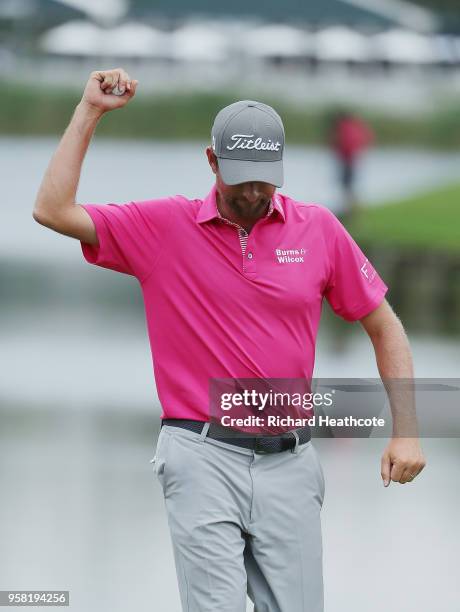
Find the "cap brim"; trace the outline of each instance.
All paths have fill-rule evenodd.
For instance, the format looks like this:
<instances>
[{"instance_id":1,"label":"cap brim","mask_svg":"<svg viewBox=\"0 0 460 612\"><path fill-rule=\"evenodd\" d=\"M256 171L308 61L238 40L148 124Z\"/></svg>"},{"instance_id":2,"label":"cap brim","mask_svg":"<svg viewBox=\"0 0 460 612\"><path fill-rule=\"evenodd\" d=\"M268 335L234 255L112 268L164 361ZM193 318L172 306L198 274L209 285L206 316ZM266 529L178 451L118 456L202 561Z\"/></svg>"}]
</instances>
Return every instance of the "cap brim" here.
<instances>
[{"instance_id":1,"label":"cap brim","mask_svg":"<svg viewBox=\"0 0 460 612\"><path fill-rule=\"evenodd\" d=\"M256 161L238 160L223 158L218 158L219 171L223 182L228 185L234 185L246 182L258 181L268 183L278 187L282 187L284 181L283 168L283 160L267 162L263 161Z\"/></svg>"}]
</instances>

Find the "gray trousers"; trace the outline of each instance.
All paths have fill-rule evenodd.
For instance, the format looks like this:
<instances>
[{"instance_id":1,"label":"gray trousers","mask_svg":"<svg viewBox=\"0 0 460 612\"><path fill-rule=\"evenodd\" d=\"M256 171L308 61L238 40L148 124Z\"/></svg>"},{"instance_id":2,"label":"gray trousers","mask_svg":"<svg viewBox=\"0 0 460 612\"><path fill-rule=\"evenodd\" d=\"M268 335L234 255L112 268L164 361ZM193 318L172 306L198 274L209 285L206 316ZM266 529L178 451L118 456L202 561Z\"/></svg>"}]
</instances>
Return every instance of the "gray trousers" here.
<instances>
[{"instance_id":1,"label":"gray trousers","mask_svg":"<svg viewBox=\"0 0 460 612\"><path fill-rule=\"evenodd\" d=\"M186 612L246 612L246 593L254 603L256 612L323 612L322 540L320 515L325 491L324 475L316 450L311 441L298 447L297 454L289 450L273 454L260 454L206 437L180 428L164 425L160 432L157 443L153 469L162 487L173 548L182 608Z\"/></svg>"}]
</instances>

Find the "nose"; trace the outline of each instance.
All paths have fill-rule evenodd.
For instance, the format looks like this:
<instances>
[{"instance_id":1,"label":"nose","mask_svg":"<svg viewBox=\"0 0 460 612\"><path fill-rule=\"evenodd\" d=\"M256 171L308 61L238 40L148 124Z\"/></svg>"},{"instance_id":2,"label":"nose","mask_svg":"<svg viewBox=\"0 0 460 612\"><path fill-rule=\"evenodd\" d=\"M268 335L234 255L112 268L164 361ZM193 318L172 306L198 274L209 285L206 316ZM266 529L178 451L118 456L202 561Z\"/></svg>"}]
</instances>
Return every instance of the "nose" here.
<instances>
[{"instance_id":1,"label":"nose","mask_svg":"<svg viewBox=\"0 0 460 612\"><path fill-rule=\"evenodd\" d=\"M247 182L244 187L243 194L246 199L251 203L255 203L259 200L261 193L259 188L256 182Z\"/></svg>"}]
</instances>

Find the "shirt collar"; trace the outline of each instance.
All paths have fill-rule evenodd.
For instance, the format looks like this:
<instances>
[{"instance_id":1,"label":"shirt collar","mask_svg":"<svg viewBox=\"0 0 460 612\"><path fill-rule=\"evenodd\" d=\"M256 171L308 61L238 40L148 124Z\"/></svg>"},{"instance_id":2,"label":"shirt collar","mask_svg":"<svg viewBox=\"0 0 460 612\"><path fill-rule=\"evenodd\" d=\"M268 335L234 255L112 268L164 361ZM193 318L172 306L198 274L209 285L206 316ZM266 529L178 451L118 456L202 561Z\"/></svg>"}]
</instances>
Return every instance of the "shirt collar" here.
<instances>
[{"instance_id":1,"label":"shirt collar","mask_svg":"<svg viewBox=\"0 0 460 612\"><path fill-rule=\"evenodd\" d=\"M211 190L202 203L198 211L196 218L196 222L200 224L208 221L212 219L221 217L217 207L216 198L216 184L214 184ZM268 217L275 209L279 214L280 219L285 223L285 214L280 196L275 193L272 199L267 215Z\"/></svg>"}]
</instances>

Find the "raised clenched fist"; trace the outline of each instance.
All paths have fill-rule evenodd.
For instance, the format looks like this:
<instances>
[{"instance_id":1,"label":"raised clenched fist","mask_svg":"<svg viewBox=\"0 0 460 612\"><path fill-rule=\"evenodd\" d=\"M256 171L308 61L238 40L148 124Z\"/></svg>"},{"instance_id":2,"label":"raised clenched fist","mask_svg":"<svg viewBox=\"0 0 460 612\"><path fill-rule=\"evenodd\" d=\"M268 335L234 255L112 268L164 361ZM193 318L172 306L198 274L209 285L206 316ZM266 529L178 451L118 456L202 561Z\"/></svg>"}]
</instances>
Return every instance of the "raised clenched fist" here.
<instances>
[{"instance_id":1,"label":"raised clenched fist","mask_svg":"<svg viewBox=\"0 0 460 612\"><path fill-rule=\"evenodd\" d=\"M128 73L122 67L109 70L92 71L84 90L81 102L102 112L108 111L123 107L135 95L138 82L137 80L132 80Z\"/></svg>"}]
</instances>

